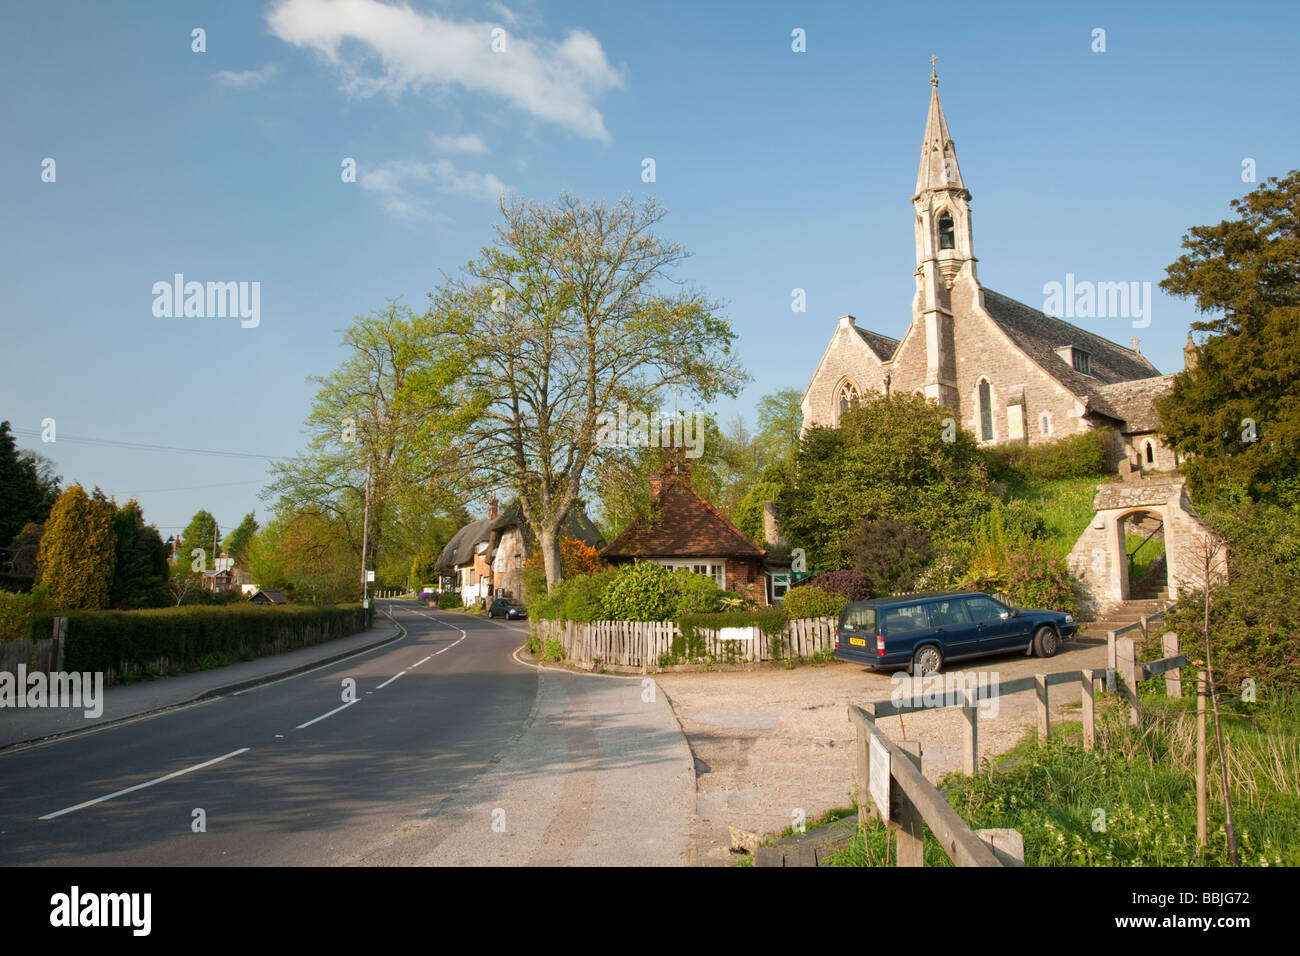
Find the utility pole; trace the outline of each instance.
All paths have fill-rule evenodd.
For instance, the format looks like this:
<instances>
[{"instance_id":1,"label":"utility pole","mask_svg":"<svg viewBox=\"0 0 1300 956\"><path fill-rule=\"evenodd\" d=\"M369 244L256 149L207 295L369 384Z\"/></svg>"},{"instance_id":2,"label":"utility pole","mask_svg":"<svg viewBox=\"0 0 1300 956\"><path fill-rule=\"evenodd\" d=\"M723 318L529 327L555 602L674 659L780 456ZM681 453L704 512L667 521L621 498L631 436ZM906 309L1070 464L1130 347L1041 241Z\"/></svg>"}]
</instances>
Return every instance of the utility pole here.
<instances>
[{"instance_id":1,"label":"utility pole","mask_svg":"<svg viewBox=\"0 0 1300 956\"><path fill-rule=\"evenodd\" d=\"M367 463L365 487L365 500L363 522L363 536L361 562L362 566L361 575L363 586L363 607L368 608L367 554L368 542L368 521L370 498L371 468Z\"/></svg>"}]
</instances>

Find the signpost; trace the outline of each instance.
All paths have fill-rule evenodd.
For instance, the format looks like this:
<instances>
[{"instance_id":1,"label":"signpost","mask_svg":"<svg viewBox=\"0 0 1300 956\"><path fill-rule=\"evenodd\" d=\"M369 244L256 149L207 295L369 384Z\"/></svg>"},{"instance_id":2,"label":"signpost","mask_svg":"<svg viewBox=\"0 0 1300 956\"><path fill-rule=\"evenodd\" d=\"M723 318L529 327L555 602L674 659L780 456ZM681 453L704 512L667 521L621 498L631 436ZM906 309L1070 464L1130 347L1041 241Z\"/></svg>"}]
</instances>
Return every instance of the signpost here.
<instances>
[{"instance_id":1,"label":"signpost","mask_svg":"<svg viewBox=\"0 0 1300 956\"><path fill-rule=\"evenodd\" d=\"M869 740L869 792L879 811L883 822L888 823L890 819L891 788L890 783L891 778L890 753L873 732L867 736Z\"/></svg>"}]
</instances>

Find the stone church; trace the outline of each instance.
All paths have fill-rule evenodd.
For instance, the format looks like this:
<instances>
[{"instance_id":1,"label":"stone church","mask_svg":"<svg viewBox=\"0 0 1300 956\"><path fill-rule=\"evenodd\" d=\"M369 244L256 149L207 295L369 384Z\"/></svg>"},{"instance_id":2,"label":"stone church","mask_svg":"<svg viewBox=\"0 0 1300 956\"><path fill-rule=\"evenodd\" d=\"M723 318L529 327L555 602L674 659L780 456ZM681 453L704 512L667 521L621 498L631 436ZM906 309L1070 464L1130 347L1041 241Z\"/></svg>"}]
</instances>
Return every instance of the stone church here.
<instances>
[{"instance_id":1,"label":"stone church","mask_svg":"<svg viewBox=\"0 0 1300 956\"><path fill-rule=\"evenodd\" d=\"M1112 427L1111 465L1127 460L1135 472L1175 470L1177 455L1159 439L1154 402L1170 391L1173 375L1162 375L1140 352L1135 338L1127 348L982 286L977 277L970 204L972 196L963 179L938 93L938 80L932 69L930 101L913 204L915 211L916 288L910 324L901 340L859 327L852 315L843 316L803 396L803 427L837 425L841 414L867 392L917 391L953 411L953 417L982 443L1041 442L1102 427Z\"/></svg>"}]
</instances>

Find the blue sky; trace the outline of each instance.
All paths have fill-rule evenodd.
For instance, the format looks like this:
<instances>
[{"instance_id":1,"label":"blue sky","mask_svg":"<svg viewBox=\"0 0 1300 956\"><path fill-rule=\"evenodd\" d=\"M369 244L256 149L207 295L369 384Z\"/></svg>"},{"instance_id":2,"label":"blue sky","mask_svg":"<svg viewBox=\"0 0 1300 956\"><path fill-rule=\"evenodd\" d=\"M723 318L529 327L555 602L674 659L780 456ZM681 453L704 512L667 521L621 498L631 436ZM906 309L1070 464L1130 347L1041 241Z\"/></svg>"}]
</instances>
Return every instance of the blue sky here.
<instances>
[{"instance_id":1,"label":"blue sky","mask_svg":"<svg viewBox=\"0 0 1300 956\"><path fill-rule=\"evenodd\" d=\"M937 17L866 3L488 3L291 0L269 3L9 3L0 15L0 261L0 413L70 481L139 500L166 537L203 506L228 530L249 509L264 517L265 460L80 443L74 437L280 457L301 449L313 374L327 374L341 359L338 330L393 297L421 309L427 293L490 240L501 186L544 201L567 189L588 200L655 194L670 212L660 231L695 252L682 274L725 302L754 383L716 411L753 420L756 398L782 387L804 388L841 313L854 313L860 325L901 338L909 320L914 266L911 198L929 94L929 56L937 55L941 95L972 204L980 280L988 287L1041 308L1045 283L1066 280L1160 282L1188 227L1225 218L1229 200L1248 191L1241 163L1254 159L1258 181L1297 167L1295 4L958 4ZM245 329L237 318L155 317L152 286L178 273L190 280L260 282L261 323ZM1121 343L1136 333L1158 369L1178 371L1192 306L1156 292L1150 327L1135 332L1126 318L1077 322ZM342 183L340 162L355 158L359 182ZM807 312L791 312L791 289L806 289ZM58 442L37 438L44 418L56 420ZM505 52L490 52L492 28L505 30ZM656 183L641 181L643 158L655 159ZM806 53L792 52L792 29L806 31ZM55 159L55 182L41 181L44 158ZM206 52L193 52L192 29L204 29ZM1092 52L1095 28L1105 29L1105 53Z\"/></svg>"}]
</instances>

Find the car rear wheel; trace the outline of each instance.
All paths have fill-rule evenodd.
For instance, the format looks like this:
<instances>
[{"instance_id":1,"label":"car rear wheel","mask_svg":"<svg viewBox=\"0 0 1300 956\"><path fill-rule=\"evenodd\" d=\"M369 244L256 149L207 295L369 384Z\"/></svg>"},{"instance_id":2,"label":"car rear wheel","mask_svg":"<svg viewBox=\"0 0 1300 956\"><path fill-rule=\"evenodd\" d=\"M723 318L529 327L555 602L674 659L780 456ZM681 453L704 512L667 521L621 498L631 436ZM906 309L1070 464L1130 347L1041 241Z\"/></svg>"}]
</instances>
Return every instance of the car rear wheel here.
<instances>
[{"instance_id":1,"label":"car rear wheel","mask_svg":"<svg viewBox=\"0 0 1300 956\"><path fill-rule=\"evenodd\" d=\"M943 656L938 647L932 644L920 646L915 652L912 661L911 672L913 676L922 676L939 671L943 664Z\"/></svg>"},{"instance_id":2,"label":"car rear wheel","mask_svg":"<svg viewBox=\"0 0 1300 956\"><path fill-rule=\"evenodd\" d=\"M1058 650L1060 641L1055 629L1049 626L1041 626L1035 634L1033 642L1035 655L1039 657L1053 657Z\"/></svg>"}]
</instances>

